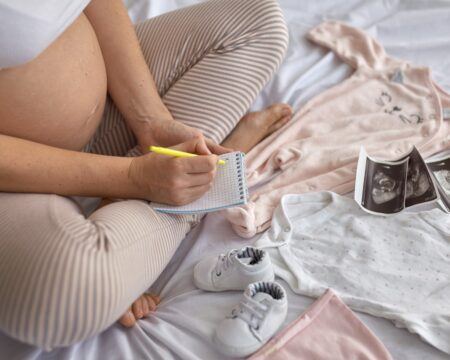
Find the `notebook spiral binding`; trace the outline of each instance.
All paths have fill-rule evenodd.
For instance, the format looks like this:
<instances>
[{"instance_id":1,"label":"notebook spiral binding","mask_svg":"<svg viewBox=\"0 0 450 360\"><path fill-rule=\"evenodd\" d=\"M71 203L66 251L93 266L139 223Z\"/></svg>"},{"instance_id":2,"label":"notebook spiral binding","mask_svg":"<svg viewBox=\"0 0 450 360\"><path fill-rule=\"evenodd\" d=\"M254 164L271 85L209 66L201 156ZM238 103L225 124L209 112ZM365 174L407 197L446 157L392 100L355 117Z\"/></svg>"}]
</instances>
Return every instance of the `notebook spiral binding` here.
<instances>
[{"instance_id":1,"label":"notebook spiral binding","mask_svg":"<svg viewBox=\"0 0 450 360\"><path fill-rule=\"evenodd\" d=\"M248 197L248 192L246 184L245 171L245 165L244 160L245 162L244 154L240 152L236 154L237 166L237 172L239 184L240 200L246 201Z\"/></svg>"}]
</instances>

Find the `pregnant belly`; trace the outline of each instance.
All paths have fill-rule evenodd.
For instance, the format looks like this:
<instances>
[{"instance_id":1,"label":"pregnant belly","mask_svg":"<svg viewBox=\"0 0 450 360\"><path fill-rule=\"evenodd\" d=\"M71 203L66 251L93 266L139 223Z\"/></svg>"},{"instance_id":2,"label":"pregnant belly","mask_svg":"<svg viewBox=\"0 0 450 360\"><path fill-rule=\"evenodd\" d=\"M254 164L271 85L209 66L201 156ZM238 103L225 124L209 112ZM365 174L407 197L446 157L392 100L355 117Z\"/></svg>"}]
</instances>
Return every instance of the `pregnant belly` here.
<instances>
[{"instance_id":1,"label":"pregnant belly","mask_svg":"<svg viewBox=\"0 0 450 360\"><path fill-rule=\"evenodd\" d=\"M91 25L85 15L81 14L79 18L42 53L32 61L24 65L0 71L0 133L66 149L79 150L87 143L97 128L102 116L106 97L106 74L104 62L96 36Z\"/></svg>"}]
</instances>

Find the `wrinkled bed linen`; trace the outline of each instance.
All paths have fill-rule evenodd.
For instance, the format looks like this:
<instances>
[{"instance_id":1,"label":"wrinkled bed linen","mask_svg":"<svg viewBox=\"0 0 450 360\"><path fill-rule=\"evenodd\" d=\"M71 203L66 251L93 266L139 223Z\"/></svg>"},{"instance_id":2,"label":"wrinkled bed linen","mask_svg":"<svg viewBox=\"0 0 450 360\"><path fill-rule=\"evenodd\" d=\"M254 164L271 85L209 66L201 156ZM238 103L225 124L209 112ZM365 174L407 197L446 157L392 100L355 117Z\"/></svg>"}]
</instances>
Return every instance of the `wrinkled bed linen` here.
<instances>
[{"instance_id":1,"label":"wrinkled bed linen","mask_svg":"<svg viewBox=\"0 0 450 360\"><path fill-rule=\"evenodd\" d=\"M338 19L363 29L380 40L389 54L431 67L437 82L450 91L450 22L450 4L447 0L410 1L388 0L383 1L339 0L280 0L290 31L290 45L287 58L272 81L268 84L252 106L251 111L259 110L275 102L287 102L295 108L301 108L308 100L351 75L351 67L337 59L334 53L306 41L305 34L308 30L327 19ZM251 244L252 240L244 240L233 232L225 219L217 213L207 215L200 227L192 232L183 242L170 264L153 288L163 299L158 311L138 323L135 328L127 330L117 324L96 337L70 347L48 353L13 340L0 333L0 355L4 359L51 360L78 360L117 359L124 360L147 359L157 360L180 359L204 359L227 360L216 351L211 339L216 325L242 296L242 292L208 293L195 289L192 279L193 266L206 254L216 254ZM448 360L448 355L432 347L407 331L395 327L389 321L358 312L358 317L380 338L395 359L422 360ZM134 21L139 21L184 6L200 2L202 0L124 0ZM283 280L279 280L288 293L289 307L285 326L296 319L312 302L311 298L294 293Z\"/></svg>"}]
</instances>

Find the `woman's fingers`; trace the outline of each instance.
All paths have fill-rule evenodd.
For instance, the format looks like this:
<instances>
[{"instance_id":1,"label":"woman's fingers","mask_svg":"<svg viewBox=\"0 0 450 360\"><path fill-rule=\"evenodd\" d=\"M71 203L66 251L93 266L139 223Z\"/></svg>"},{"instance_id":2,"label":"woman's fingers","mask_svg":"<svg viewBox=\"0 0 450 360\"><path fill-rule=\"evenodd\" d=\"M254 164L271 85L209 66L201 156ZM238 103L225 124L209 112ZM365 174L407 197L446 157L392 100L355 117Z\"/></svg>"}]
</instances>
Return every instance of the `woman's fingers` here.
<instances>
[{"instance_id":1,"label":"woman's fingers","mask_svg":"<svg viewBox=\"0 0 450 360\"><path fill-rule=\"evenodd\" d=\"M231 152L235 151L233 149L227 148L217 144L213 141L211 139L205 138L205 141L207 146L212 153L215 154L219 155Z\"/></svg>"},{"instance_id":2,"label":"woman's fingers","mask_svg":"<svg viewBox=\"0 0 450 360\"><path fill-rule=\"evenodd\" d=\"M197 186L189 188L186 190L188 198L189 198L188 203L196 200L202 196L211 188L211 184L209 184L207 185Z\"/></svg>"},{"instance_id":3,"label":"woman's fingers","mask_svg":"<svg viewBox=\"0 0 450 360\"><path fill-rule=\"evenodd\" d=\"M220 171L217 166L218 160L218 156L214 154L206 155L200 155L192 157L174 157L152 153L135 158L131 163L129 171L132 186L131 191L137 193L137 196L157 202L174 205L184 205L195 200L205 193L211 186L215 177L216 171ZM193 139L189 141L178 145L172 149L198 154L199 152L195 151L199 143L199 139Z\"/></svg>"},{"instance_id":4,"label":"woman's fingers","mask_svg":"<svg viewBox=\"0 0 450 360\"><path fill-rule=\"evenodd\" d=\"M202 134L202 136L198 138L198 142L196 148L196 153L203 155L207 155L211 154L211 151L205 139Z\"/></svg>"},{"instance_id":5,"label":"woman's fingers","mask_svg":"<svg viewBox=\"0 0 450 360\"><path fill-rule=\"evenodd\" d=\"M216 171L210 171L212 172L197 174L188 174L186 177L186 184L188 184L187 188L188 187L200 186L205 185L211 184L214 180Z\"/></svg>"},{"instance_id":6,"label":"woman's fingers","mask_svg":"<svg viewBox=\"0 0 450 360\"><path fill-rule=\"evenodd\" d=\"M175 163L175 171L173 174L172 183L174 187L169 190L171 193L172 202L177 205L183 205L191 202L197 199L210 189L214 180L218 159L216 155L209 155L207 156L200 156L189 158L180 158L174 159Z\"/></svg>"},{"instance_id":7,"label":"woman's fingers","mask_svg":"<svg viewBox=\"0 0 450 360\"><path fill-rule=\"evenodd\" d=\"M185 205L190 203L198 199L204 194L211 188L212 184L206 184L208 185L195 186L183 189L180 191L174 192L171 198L170 203L179 206Z\"/></svg>"},{"instance_id":8,"label":"woman's fingers","mask_svg":"<svg viewBox=\"0 0 450 360\"><path fill-rule=\"evenodd\" d=\"M195 138L180 144L170 147L173 149L186 152L203 155L207 155L211 154L211 153L206 145L205 140L201 137L195 137Z\"/></svg>"},{"instance_id":9,"label":"woman's fingers","mask_svg":"<svg viewBox=\"0 0 450 360\"><path fill-rule=\"evenodd\" d=\"M204 155L188 158L180 158L174 159L179 163L179 167L181 168L183 172L190 174L199 173L207 173L215 170L217 165L218 159L217 155Z\"/></svg>"}]
</instances>

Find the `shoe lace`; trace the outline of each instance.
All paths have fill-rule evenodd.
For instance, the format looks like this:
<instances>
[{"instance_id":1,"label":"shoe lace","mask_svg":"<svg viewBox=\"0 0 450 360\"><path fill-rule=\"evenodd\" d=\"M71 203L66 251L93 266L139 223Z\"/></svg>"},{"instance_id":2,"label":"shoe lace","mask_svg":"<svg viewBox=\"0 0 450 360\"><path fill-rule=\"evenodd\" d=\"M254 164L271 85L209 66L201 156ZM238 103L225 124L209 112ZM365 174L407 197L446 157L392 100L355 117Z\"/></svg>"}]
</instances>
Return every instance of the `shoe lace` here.
<instances>
[{"instance_id":1,"label":"shoe lace","mask_svg":"<svg viewBox=\"0 0 450 360\"><path fill-rule=\"evenodd\" d=\"M215 267L215 272L216 276L220 276L222 273L222 271L226 271L231 265L233 262L233 255L235 255L236 254L238 250L234 249L236 250L231 250L225 254L221 254L218 256L218 260Z\"/></svg>"},{"instance_id":2,"label":"shoe lace","mask_svg":"<svg viewBox=\"0 0 450 360\"><path fill-rule=\"evenodd\" d=\"M260 341L262 341L260 334L257 331L259 330L261 322L265 318L266 314L270 307L257 301L253 300L253 298L247 294L244 294L244 297L238 305L232 310L231 317L236 319L236 317L241 319L248 324L251 331L256 338Z\"/></svg>"}]
</instances>

